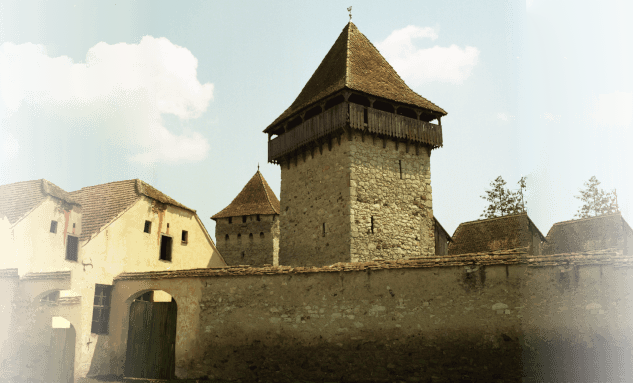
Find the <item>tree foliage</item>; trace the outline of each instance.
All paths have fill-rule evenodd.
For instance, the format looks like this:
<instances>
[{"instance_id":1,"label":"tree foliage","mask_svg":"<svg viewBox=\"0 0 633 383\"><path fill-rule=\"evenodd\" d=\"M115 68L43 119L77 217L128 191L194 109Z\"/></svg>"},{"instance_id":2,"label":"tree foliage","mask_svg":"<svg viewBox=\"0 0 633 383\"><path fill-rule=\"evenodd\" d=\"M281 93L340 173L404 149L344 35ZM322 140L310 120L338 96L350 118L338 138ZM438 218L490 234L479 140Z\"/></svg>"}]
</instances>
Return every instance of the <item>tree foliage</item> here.
<instances>
[{"instance_id":1,"label":"tree foliage","mask_svg":"<svg viewBox=\"0 0 633 383\"><path fill-rule=\"evenodd\" d=\"M580 196L575 196L575 198L579 199L584 203L575 215L575 217L584 218L617 212L619 210L617 202L617 195L615 189L611 192L605 192L603 189L599 188L600 183L594 175L588 181L584 183L585 189L580 189Z\"/></svg>"},{"instance_id":2,"label":"tree foliage","mask_svg":"<svg viewBox=\"0 0 633 383\"><path fill-rule=\"evenodd\" d=\"M494 181L490 183L491 189L486 191L486 195L481 197L490 203L488 206L480 216L487 218L491 218L513 214L521 213L525 211L525 203L524 189L526 189L526 177L522 177L518 183L520 189L515 192L505 187L506 183L500 175Z\"/></svg>"}]
</instances>

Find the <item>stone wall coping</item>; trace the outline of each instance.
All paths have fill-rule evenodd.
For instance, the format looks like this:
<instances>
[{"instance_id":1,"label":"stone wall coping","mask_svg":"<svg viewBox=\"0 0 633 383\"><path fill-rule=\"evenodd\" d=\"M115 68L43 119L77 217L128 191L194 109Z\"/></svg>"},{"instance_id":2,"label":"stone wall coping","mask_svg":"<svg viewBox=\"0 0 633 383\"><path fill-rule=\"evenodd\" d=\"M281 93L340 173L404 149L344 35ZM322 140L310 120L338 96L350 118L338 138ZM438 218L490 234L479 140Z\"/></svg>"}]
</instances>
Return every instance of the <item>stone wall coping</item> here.
<instances>
[{"instance_id":1,"label":"stone wall coping","mask_svg":"<svg viewBox=\"0 0 633 383\"><path fill-rule=\"evenodd\" d=\"M19 277L17 268L12 268L8 269L0 269L0 278L14 278Z\"/></svg>"},{"instance_id":2,"label":"stone wall coping","mask_svg":"<svg viewBox=\"0 0 633 383\"><path fill-rule=\"evenodd\" d=\"M41 272L26 273L22 278L22 280L71 280L71 271L66 271Z\"/></svg>"},{"instance_id":3,"label":"stone wall coping","mask_svg":"<svg viewBox=\"0 0 633 383\"><path fill-rule=\"evenodd\" d=\"M570 253L541 256L529 256L524 248L484 253L465 254L452 256L434 256L395 260L376 260L367 262L339 263L322 267L298 267L265 265L261 267L252 267L248 265L242 265L219 268L211 268L169 271L122 273L113 280L158 279L206 277L295 274L341 272L393 269L445 267L480 265L507 265L522 264L532 267L561 266L588 265L612 265L618 267L628 267L633 266L633 257L624 256L621 250L615 249L577 253Z\"/></svg>"}]
</instances>

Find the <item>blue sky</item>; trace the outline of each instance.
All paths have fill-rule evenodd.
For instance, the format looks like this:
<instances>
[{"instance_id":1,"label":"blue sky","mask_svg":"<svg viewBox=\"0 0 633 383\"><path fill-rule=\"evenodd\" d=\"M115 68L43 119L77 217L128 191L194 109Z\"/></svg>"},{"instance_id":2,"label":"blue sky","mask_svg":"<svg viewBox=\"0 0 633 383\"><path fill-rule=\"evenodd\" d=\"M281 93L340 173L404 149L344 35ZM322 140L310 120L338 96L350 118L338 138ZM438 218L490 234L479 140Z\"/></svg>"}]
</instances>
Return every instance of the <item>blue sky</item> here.
<instances>
[{"instance_id":1,"label":"blue sky","mask_svg":"<svg viewBox=\"0 0 633 383\"><path fill-rule=\"evenodd\" d=\"M274 2L237 1L219 2L102 1L17 2L0 2L0 184L44 177L68 191L91 185L139 177L184 204L195 209L213 236L215 226L209 217L227 206L257 170L257 164L273 189L279 196L280 167L267 163L267 136L261 132L293 102L348 21L347 6L353 5L353 23L374 43L412 89L449 112L443 120L444 147L433 151L431 159L434 214L451 234L461 222L478 219L487 204L480 197L499 174L514 188L520 176L527 176L528 213L545 235L554 222L572 219L581 204L574 196L590 177L596 175L605 190L616 188L623 217L633 224L633 183L626 169L633 161L631 146L633 139L633 26L629 21L633 5L626 1L581 2L575 1L454 1Z\"/></svg>"}]
</instances>

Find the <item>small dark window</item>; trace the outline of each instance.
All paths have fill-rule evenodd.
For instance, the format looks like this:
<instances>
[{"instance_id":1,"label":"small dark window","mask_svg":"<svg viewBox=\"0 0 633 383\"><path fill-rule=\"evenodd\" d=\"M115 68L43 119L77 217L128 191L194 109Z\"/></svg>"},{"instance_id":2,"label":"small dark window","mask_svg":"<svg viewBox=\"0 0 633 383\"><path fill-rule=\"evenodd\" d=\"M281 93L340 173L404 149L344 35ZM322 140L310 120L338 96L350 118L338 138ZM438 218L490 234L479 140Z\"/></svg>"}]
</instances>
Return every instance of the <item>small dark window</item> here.
<instances>
[{"instance_id":1,"label":"small dark window","mask_svg":"<svg viewBox=\"0 0 633 383\"><path fill-rule=\"evenodd\" d=\"M263 239L265 236L263 232L260 232L260 236L259 234L260 239Z\"/></svg>"},{"instance_id":2,"label":"small dark window","mask_svg":"<svg viewBox=\"0 0 633 383\"><path fill-rule=\"evenodd\" d=\"M188 241L188 231L184 230L182 231L181 240L182 242L187 243Z\"/></svg>"},{"instance_id":3,"label":"small dark window","mask_svg":"<svg viewBox=\"0 0 633 383\"><path fill-rule=\"evenodd\" d=\"M238 242L239 241L241 241L241 233L237 235Z\"/></svg>"},{"instance_id":4,"label":"small dark window","mask_svg":"<svg viewBox=\"0 0 633 383\"><path fill-rule=\"evenodd\" d=\"M261 215L257 214L256 219L258 221L260 221L260 216Z\"/></svg>"},{"instance_id":5,"label":"small dark window","mask_svg":"<svg viewBox=\"0 0 633 383\"><path fill-rule=\"evenodd\" d=\"M60 291L58 290L44 296L40 301L42 303L56 303L59 299L60 295Z\"/></svg>"},{"instance_id":6,"label":"small dark window","mask_svg":"<svg viewBox=\"0 0 633 383\"><path fill-rule=\"evenodd\" d=\"M144 232L147 233L151 233L151 221L146 220L144 226Z\"/></svg>"},{"instance_id":7,"label":"small dark window","mask_svg":"<svg viewBox=\"0 0 633 383\"><path fill-rule=\"evenodd\" d=\"M78 237L77 237L69 235L67 236L66 247L66 260L73 261L77 261L78 259Z\"/></svg>"},{"instance_id":8,"label":"small dark window","mask_svg":"<svg viewBox=\"0 0 633 383\"><path fill-rule=\"evenodd\" d=\"M226 234L225 236L225 240L228 241L229 241L229 234Z\"/></svg>"},{"instance_id":9,"label":"small dark window","mask_svg":"<svg viewBox=\"0 0 633 383\"><path fill-rule=\"evenodd\" d=\"M97 334L108 334L108 325L111 302L112 285L95 284L95 293L93 311L92 325L91 332Z\"/></svg>"},{"instance_id":10,"label":"small dark window","mask_svg":"<svg viewBox=\"0 0 633 383\"><path fill-rule=\"evenodd\" d=\"M77 224L73 223L73 229L77 226L75 225Z\"/></svg>"},{"instance_id":11,"label":"small dark window","mask_svg":"<svg viewBox=\"0 0 633 383\"><path fill-rule=\"evenodd\" d=\"M403 178L402 173L402 162L403 161L399 160L399 164L400 178L401 179Z\"/></svg>"},{"instance_id":12,"label":"small dark window","mask_svg":"<svg viewBox=\"0 0 633 383\"><path fill-rule=\"evenodd\" d=\"M161 239L160 255L159 260L171 261L172 259L172 238L168 236L162 234Z\"/></svg>"},{"instance_id":13,"label":"small dark window","mask_svg":"<svg viewBox=\"0 0 633 383\"><path fill-rule=\"evenodd\" d=\"M375 217L371 216L371 232L373 235L374 231L374 218Z\"/></svg>"},{"instance_id":14,"label":"small dark window","mask_svg":"<svg viewBox=\"0 0 633 383\"><path fill-rule=\"evenodd\" d=\"M251 232L249 235L249 240L253 240L253 235Z\"/></svg>"},{"instance_id":15,"label":"small dark window","mask_svg":"<svg viewBox=\"0 0 633 383\"><path fill-rule=\"evenodd\" d=\"M232 224L232 217L229 217L228 219L228 223L231 224Z\"/></svg>"},{"instance_id":16,"label":"small dark window","mask_svg":"<svg viewBox=\"0 0 633 383\"><path fill-rule=\"evenodd\" d=\"M248 216L243 216L242 218L242 222L245 223L246 223L247 217Z\"/></svg>"},{"instance_id":17,"label":"small dark window","mask_svg":"<svg viewBox=\"0 0 633 383\"><path fill-rule=\"evenodd\" d=\"M168 222L166 226L167 228L168 230L169 228L169 224Z\"/></svg>"},{"instance_id":18,"label":"small dark window","mask_svg":"<svg viewBox=\"0 0 633 383\"><path fill-rule=\"evenodd\" d=\"M322 229L322 236L325 236L326 230L325 222L324 224L323 222Z\"/></svg>"},{"instance_id":19,"label":"small dark window","mask_svg":"<svg viewBox=\"0 0 633 383\"><path fill-rule=\"evenodd\" d=\"M55 233L57 232L57 228L58 222L54 220L51 221L50 229L50 233Z\"/></svg>"},{"instance_id":20,"label":"small dark window","mask_svg":"<svg viewBox=\"0 0 633 383\"><path fill-rule=\"evenodd\" d=\"M245 253L243 250L241 253L241 258L244 259L245 257Z\"/></svg>"}]
</instances>

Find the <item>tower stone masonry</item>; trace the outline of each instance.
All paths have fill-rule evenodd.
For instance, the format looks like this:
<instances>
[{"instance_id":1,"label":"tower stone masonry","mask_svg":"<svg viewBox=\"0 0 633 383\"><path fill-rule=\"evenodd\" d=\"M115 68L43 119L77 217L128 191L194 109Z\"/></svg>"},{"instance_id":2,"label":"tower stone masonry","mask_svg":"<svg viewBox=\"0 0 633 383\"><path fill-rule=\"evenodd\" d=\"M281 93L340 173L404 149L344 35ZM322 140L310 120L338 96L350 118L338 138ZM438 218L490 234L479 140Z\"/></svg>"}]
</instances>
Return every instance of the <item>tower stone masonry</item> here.
<instances>
[{"instance_id":1,"label":"tower stone masonry","mask_svg":"<svg viewBox=\"0 0 633 383\"><path fill-rule=\"evenodd\" d=\"M263 131L269 135L269 161L281 165L281 187L279 264L295 266L321 266L341 262L360 262L375 259L396 259L434 255L435 249L430 170L431 150L442 146L441 118L446 112L410 89L364 35L349 22L293 104Z\"/></svg>"}]
</instances>

